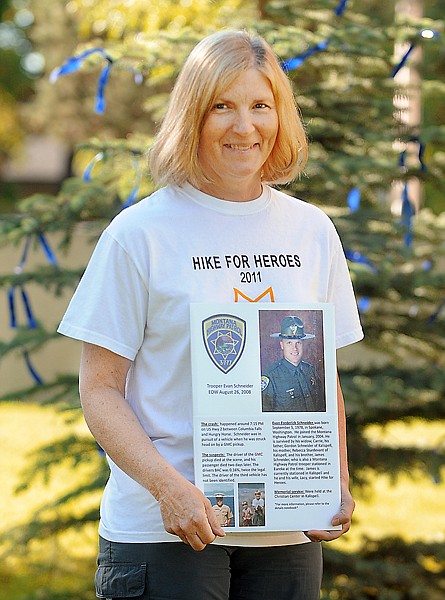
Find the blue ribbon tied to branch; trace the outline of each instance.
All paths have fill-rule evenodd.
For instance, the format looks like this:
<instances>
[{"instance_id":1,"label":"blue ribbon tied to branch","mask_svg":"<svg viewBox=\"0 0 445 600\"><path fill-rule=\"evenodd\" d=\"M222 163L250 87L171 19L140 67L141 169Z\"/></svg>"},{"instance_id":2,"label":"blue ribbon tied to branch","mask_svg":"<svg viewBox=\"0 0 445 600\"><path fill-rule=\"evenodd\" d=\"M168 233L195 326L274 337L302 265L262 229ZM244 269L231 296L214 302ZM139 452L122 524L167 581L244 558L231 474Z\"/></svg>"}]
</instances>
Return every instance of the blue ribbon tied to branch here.
<instances>
[{"instance_id":1,"label":"blue ribbon tied to branch","mask_svg":"<svg viewBox=\"0 0 445 600\"><path fill-rule=\"evenodd\" d=\"M67 75L79 70L86 58L96 53L100 54L106 59L106 64L103 68L100 75L97 88L95 108L95 112L99 114L104 113L106 104L105 99L105 88L108 81L113 60L105 50L101 48L94 48L86 51L77 56L73 56L67 59L61 66L54 69L50 75L50 82L55 83L60 76Z\"/></svg>"},{"instance_id":2,"label":"blue ribbon tied to branch","mask_svg":"<svg viewBox=\"0 0 445 600\"><path fill-rule=\"evenodd\" d=\"M326 50L326 49L330 43L330 38L328 38L316 44L310 48L305 52L298 55L294 57L281 62L282 70L289 71L294 70L301 66L307 58L319 52ZM342 16L347 6L348 0L340 0L333 13L337 16Z\"/></svg>"},{"instance_id":3,"label":"blue ribbon tied to branch","mask_svg":"<svg viewBox=\"0 0 445 600\"><path fill-rule=\"evenodd\" d=\"M99 47L90 49L85 51L79 55L70 57L59 67L55 68L50 75L50 82L55 83L60 76L70 74L79 70L86 59L93 54L98 53L107 61L101 72L99 78L97 88L95 106L95 112L98 114L103 114L106 108L105 93L106 86L108 82L111 70L114 63L113 59L104 49ZM133 73L136 85L142 83L142 75L130 68Z\"/></svg>"},{"instance_id":4,"label":"blue ribbon tied to branch","mask_svg":"<svg viewBox=\"0 0 445 600\"><path fill-rule=\"evenodd\" d=\"M139 165L135 158L133 161L133 166L135 173L135 183L130 193L126 199L122 204L121 211L130 206L135 202L138 194L141 181L141 175ZM92 172L95 165L99 162L105 158L105 153L101 151L94 156L85 169L83 175L83 180L87 182L91 182Z\"/></svg>"},{"instance_id":5,"label":"blue ribbon tied to branch","mask_svg":"<svg viewBox=\"0 0 445 600\"><path fill-rule=\"evenodd\" d=\"M391 73L390 77L394 78L397 74L405 65L408 59L415 48L417 44L417 40L410 43L410 45L405 53L402 57L398 64L396 65ZM429 29L423 29L418 32L417 36L422 38L427 39L439 38L439 34L437 31Z\"/></svg>"},{"instance_id":6,"label":"blue ribbon tied to branch","mask_svg":"<svg viewBox=\"0 0 445 600\"><path fill-rule=\"evenodd\" d=\"M9 287L7 292L10 320L10 327L15 330L18 326L18 321L16 299L16 288L19 292L19 298L21 298L27 321L27 325L29 329L37 329L37 321L34 315L29 297L24 285L18 284ZM40 244L48 261L54 268L58 269L58 261L46 238L43 234L39 234L37 237ZM14 271L17 275L22 273L26 262L31 242L31 237L27 237L25 243L21 258ZM32 364L28 351L24 350L22 353L27 367L33 379L40 385L44 382Z\"/></svg>"},{"instance_id":7,"label":"blue ribbon tied to branch","mask_svg":"<svg viewBox=\"0 0 445 600\"><path fill-rule=\"evenodd\" d=\"M407 247L411 247L413 240L413 219L416 213L415 207L409 197L408 181L405 181L402 189L401 218L400 222L405 232L404 239L404 245ZM424 161L425 144L418 137L414 137L408 140L408 143L414 143L418 144L418 158L420 165L420 171L424 172L428 170ZM406 160L407 148L400 153L399 162L399 168L406 172Z\"/></svg>"}]
</instances>

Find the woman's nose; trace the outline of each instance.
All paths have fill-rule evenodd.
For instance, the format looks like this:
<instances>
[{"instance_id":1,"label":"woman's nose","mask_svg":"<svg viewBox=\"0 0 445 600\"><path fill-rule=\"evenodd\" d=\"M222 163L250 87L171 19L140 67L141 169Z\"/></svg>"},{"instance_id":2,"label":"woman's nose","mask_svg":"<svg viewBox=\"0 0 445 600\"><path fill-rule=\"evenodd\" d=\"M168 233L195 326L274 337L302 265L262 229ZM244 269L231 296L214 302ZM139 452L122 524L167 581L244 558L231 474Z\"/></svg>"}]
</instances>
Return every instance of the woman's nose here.
<instances>
[{"instance_id":1,"label":"woman's nose","mask_svg":"<svg viewBox=\"0 0 445 600\"><path fill-rule=\"evenodd\" d=\"M252 116L249 109L241 109L236 112L233 128L236 132L245 135L251 133L255 128L253 122Z\"/></svg>"}]
</instances>

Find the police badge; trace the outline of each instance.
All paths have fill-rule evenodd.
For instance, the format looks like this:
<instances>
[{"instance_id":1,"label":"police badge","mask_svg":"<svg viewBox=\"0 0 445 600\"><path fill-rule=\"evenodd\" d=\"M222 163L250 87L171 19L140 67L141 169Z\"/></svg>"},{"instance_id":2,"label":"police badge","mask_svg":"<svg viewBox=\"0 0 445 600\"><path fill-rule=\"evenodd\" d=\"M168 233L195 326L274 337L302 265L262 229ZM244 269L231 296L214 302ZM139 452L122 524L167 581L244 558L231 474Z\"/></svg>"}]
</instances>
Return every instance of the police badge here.
<instances>
[{"instance_id":1,"label":"police badge","mask_svg":"<svg viewBox=\"0 0 445 600\"><path fill-rule=\"evenodd\" d=\"M246 322L242 319L233 315L223 314L210 316L202 322L202 329L204 345L209 356L213 363L224 373L228 373L238 362L244 350L246 338Z\"/></svg>"}]
</instances>

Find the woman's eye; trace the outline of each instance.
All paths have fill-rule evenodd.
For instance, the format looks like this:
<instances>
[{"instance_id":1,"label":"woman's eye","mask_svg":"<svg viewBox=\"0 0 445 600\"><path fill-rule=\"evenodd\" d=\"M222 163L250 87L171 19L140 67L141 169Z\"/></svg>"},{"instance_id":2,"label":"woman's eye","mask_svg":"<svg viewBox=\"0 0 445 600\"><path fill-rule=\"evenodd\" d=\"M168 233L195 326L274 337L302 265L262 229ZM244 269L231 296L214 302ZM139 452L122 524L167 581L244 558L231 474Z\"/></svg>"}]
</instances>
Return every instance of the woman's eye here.
<instances>
[{"instance_id":1,"label":"woman's eye","mask_svg":"<svg viewBox=\"0 0 445 600\"><path fill-rule=\"evenodd\" d=\"M226 108L226 104L224 103L218 103L214 105L214 109L222 109Z\"/></svg>"},{"instance_id":2,"label":"woman's eye","mask_svg":"<svg viewBox=\"0 0 445 600\"><path fill-rule=\"evenodd\" d=\"M261 109L269 107L266 105L268 104L262 103L256 103L255 106L255 108Z\"/></svg>"}]
</instances>

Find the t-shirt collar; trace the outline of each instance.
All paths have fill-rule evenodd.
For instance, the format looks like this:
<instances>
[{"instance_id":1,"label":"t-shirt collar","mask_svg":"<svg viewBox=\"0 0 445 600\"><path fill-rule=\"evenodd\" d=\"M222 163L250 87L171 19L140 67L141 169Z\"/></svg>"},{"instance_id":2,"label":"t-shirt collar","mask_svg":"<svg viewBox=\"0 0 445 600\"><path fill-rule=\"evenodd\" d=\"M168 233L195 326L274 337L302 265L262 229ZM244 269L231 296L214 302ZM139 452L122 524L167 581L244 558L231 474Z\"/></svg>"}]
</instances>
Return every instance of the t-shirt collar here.
<instances>
[{"instance_id":1,"label":"t-shirt collar","mask_svg":"<svg viewBox=\"0 0 445 600\"><path fill-rule=\"evenodd\" d=\"M241 202L223 200L209 195L197 189L187 182L181 186L177 186L179 190L194 202L204 207L224 214L233 215L247 215L259 212L265 208L270 203L271 193L271 189L266 185L262 185L263 189L261 194L258 198L249 201Z\"/></svg>"}]
</instances>

